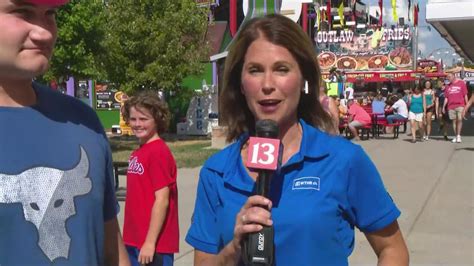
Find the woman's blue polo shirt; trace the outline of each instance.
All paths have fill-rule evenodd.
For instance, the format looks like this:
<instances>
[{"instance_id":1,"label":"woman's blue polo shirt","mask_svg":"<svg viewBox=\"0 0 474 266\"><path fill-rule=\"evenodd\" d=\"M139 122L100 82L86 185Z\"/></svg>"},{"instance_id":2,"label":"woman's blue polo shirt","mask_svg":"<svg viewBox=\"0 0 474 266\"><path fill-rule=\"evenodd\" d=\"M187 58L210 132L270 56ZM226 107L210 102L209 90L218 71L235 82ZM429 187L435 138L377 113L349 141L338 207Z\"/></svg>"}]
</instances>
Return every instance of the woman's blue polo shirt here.
<instances>
[{"instance_id":1,"label":"woman's blue polo shirt","mask_svg":"<svg viewBox=\"0 0 474 266\"><path fill-rule=\"evenodd\" d=\"M271 180L270 196L273 206L271 211L275 232L275 265L346 265L354 246L354 225L364 232L372 232L385 228L397 219L400 213L385 188L376 167L359 145L355 145L341 137L331 136L311 126L300 120L303 131L303 135L300 150L275 172ZM255 183L248 174L240 156L241 147L249 136L241 136L238 140L210 158L201 169L194 212L190 229L185 240L196 249L207 253L216 254L228 243L232 240L236 216L249 196L254 194Z\"/></svg>"}]
</instances>

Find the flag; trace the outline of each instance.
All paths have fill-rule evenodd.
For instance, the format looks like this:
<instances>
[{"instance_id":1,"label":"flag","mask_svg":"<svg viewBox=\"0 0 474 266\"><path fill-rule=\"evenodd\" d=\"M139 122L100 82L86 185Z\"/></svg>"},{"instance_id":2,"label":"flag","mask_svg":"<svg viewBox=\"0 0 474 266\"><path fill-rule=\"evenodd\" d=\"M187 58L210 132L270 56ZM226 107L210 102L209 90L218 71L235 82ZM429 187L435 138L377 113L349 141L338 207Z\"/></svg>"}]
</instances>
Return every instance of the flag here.
<instances>
[{"instance_id":1,"label":"flag","mask_svg":"<svg viewBox=\"0 0 474 266\"><path fill-rule=\"evenodd\" d=\"M396 23L398 21L397 8L396 4L396 0L391 0L392 10L393 19Z\"/></svg>"},{"instance_id":2,"label":"flag","mask_svg":"<svg viewBox=\"0 0 474 266\"><path fill-rule=\"evenodd\" d=\"M344 4L342 0L338 8L338 14L340 18L340 23L343 27L344 23Z\"/></svg>"},{"instance_id":3,"label":"flag","mask_svg":"<svg viewBox=\"0 0 474 266\"><path fill-rule=\"evenodd\" d=\"M318 29L318 30L320 29L321 17L321 12L319 8L317 8L316 11L316 22L315 27L319 28Z\"/></svg>"},{"instance_id":4,"label":"flag","mask_svg":"<svg viewBox=\"0 0 474 266\"><path fill-rule=\"evenodd\" d=\"M356 21L356 0L353 0L352 3L351 7L352 13L352 21Z\"/></svg>"},{"instance_id":5,"label":"flag","mask_svg":"<svg viewBox=\"0 0 474 266\"><path fill-rule=\"evenodd\" d=\"M414 19L413 17L414 23L413 21L415 28L418 24L418 17L419 7L418 2L415 6L414 4Z\"/></svg>"},{"instance_id":6,"label":"flag","mask_svg":"<svg viewBox=\"0 0 474 266\"><path fill-rule=\"evenodd\" d=\"M331 29L332 20L331 13L331 0L327 0L326 16L327 18L329 29Z\"/></svg>"},{"instance_id":7,"label":"flag","mask_svg":"<svg viewBox=\"0 0 474 266\"><path fill-rule=\"evenodd\" d=\"M371 20L370 9L370 5L367 5L366 10L366 20L369 25L371 25Z\"/></svg>"},{"instance_id":8,"label":"flag","mask_svg":"<svg viewBox=\"0 0 474 266\"><path fill-rule=\"evenodd\" d=\"M379 25L382 26L383 24L383 0L379 0L378 4L379 3L380 12L379 21Z\"/></svg>"},{"instance_id":9,"label":"flag","mask_svg":"<svg viewBox=\"0 0 474 266\"><path fill-rule=\"evenodd\" d=\"M408 21L411 21L411 14L410 16L411 10L411 0L408 0L408 14L407 12L408 16Z\"/></svg>"}]
</instances>

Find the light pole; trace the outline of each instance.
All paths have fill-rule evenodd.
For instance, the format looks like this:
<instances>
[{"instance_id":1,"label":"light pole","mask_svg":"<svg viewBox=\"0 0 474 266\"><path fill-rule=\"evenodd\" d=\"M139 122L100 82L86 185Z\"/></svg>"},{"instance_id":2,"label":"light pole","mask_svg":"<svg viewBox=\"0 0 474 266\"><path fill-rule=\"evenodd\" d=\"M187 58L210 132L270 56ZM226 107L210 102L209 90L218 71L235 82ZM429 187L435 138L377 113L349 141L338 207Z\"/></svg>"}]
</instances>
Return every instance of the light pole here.
<instances>
[{"instance_id":1,"label":"light pole","mask_svg":"<svg viewBox=\"0 0 474 266\"><path fill-rule=\"evenodd\" d=\"M456 60L461 61L461 66L460 79L464 79L465 74L464 63L464 58L461 57Z\"/></svg>"},{"instance_id":2,"label":"light pole","mask_svg":"<svg viewBox=\"0 0 474 266\"><path fill-rule=\"evenodd\" d=\"M421 30L422 31L421 29L426 28L430 33L431 31L431 27L428 25L419 25L415 27L414 27L416 39L416 46L414 50L417 54L413 54L416 55L416 58L421 58L420 54L423 54L420 52L422 51L418 49L419 38L419 34Z\"/></svg>"},{"instance_id":3,"label":"light pole","mask_svg":"<svg viewBox=\"0 0 474 266\"><path fill-rule=\"evenodd\" d=\"M418 25L414 27L414 34L415 38L414 38L413 57L414 69L418 68L417 67L417 60L421 57L418 55L422 52L418 50L419 38L419 28L427 28L430 33L431 31L431 27L428 25Z\"/></svg>"},{"instance_id":4,"label":"light pole","mask_svg":"<svg viewBox=\"0 0 474 266\"><path fill-rule=\"evenodd\" d=\"M443 47L435 49L428 54L426 58L438 61L442 61L443 63L450 62L451 62L451 67L453 64L452 60L456 58L455 57L459 56L454 50L453 48L449 47Z\"/></svg>"}]
</instances>

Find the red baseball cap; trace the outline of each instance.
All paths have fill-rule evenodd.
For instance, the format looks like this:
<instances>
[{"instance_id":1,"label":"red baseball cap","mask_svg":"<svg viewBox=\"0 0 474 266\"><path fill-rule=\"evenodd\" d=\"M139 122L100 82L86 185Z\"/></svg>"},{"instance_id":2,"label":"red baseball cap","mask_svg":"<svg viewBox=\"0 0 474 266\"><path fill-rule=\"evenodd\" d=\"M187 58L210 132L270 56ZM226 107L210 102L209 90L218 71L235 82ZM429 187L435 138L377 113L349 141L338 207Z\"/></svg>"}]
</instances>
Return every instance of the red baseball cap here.
<instances>
[{"instance_id":1,"label":"red baseball cap","mask_svg":"<svg viewBox=\"0 0 474 266\"><path fill-rule=\"evenodd\" d=\"M69 2L69 0L25 0L23 1L28 2L34 4L41 5L45 5L58 6L63 5Z\"/></svg>"}]
</instances>

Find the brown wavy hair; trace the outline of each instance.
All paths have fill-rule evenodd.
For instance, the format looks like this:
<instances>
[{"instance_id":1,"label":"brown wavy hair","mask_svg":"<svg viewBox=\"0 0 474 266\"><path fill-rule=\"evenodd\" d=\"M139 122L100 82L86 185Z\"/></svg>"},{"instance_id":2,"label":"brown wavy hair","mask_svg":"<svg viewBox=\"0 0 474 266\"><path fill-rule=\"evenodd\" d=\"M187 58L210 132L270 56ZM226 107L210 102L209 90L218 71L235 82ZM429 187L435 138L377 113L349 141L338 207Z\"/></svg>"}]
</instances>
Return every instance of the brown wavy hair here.
<instances>
[{"instance_id":1,"label":"brown wavy hair","mask_svg":"<svg viewBox=\"0 0 474 266\"><path fill-rule=\"evenodd\" d=\"M167 104L158 97L157 92L149 91L143 91L134 96L130 98L125 102L123 107L122 114L123 118L127 124L129 124L130 114L130 109L133 107L148 110L151 114L155 121L157 128L157 133L159 134L166 131L168 129L170 118L170 113Z\"/></svg>"},{"instance_id":2,"label":"brown wavy hair","mask_svg":"<svg viewBox=\"0 0 474 266\"><path fill-rule=\"evenodd\" d=\"M248 106L245 97L241 92L241 74L243 67L245 55L249 46L257 39L262 38L276 45L282 46L288 50L296 60L302 73L303 78L308 82L309 91L308 94L302 93L297 108L297 112L298 118L302 119L309 124L328 132L332 132L333 125L330 117L324 110L319 100L319 87L321 83L321 73L315 49L310 39L301 27L288 18L277 14L273 14L251 19L241 29L236 38L231 45L225 64L223 83L223 88L220 95L220 99L222 123L228 127L227 141L231 142L235 140L243 133L247 131L252 135L255 131L255 119Z\"/></svg>"}]
</instances>

